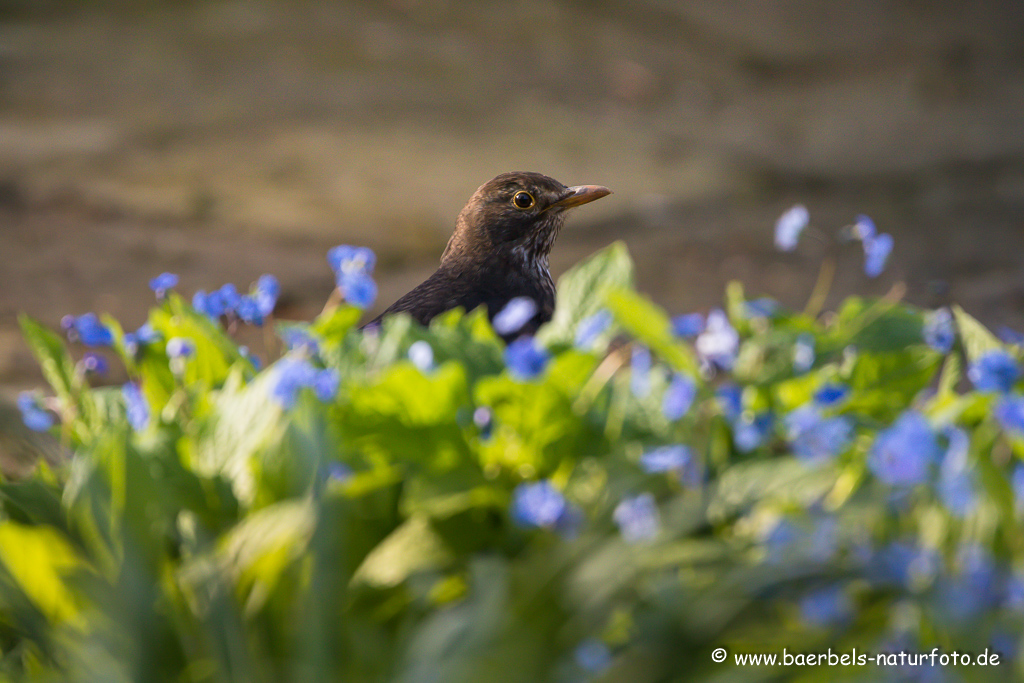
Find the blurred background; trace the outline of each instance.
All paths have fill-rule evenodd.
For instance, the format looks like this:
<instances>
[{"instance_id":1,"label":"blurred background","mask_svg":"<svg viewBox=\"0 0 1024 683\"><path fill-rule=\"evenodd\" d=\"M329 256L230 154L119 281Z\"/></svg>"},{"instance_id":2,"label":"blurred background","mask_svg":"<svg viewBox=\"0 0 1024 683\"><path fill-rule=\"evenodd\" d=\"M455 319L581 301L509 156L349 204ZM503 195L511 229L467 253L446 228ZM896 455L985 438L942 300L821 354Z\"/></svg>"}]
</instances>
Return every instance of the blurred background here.
<instances>
[{"instance_id":1,"label":"blurred background","mask_svg":"<svg viewBox=\"0 0 1024 683\"><path fill-rule=\"evenodd\" d=\"M1024 326L1024 4L1015 0L969 3L929 0L834 2L826 0L676 0L524 2L417 0L330 2L326 0L0 0L0 389L7 394L42 382L17 328L16 315L23 311L55 326L64 313L109 312L134 329L153 301L146 283L162 270L180 274L182 294L233 282L243 288L267 271L282 280L281 317L307 319L319 312L333 285L325 250L341 242L371 246L378 252L379 310L433 271L462 204L482 182L507 170L538 170L569 184L604 184L616 194L576 212L551 256L554 275L613 240L625 240L637 261L641 288L672 313L706 310L720 302L725 282L740 278L751 296L771 295L796 308L806 301L836 231L864 212L896 240L890 267L877 281L863 276L859 245L843 248L830 303L851 292L879 295L904 280L910 301L928 306L957 301L990 326ZM809 208L813 228L793 254L776 253L771 232L777 215L798 201Z\"/></svg>"}]
</instances>

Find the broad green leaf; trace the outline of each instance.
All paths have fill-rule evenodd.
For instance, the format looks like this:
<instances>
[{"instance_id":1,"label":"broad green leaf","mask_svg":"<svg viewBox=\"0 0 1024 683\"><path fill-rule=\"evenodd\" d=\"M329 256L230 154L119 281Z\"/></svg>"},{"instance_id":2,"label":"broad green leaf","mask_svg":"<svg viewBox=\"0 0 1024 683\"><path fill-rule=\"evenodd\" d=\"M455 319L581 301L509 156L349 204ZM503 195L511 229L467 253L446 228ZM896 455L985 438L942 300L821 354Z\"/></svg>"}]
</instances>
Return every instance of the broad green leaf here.
<instances>
[{"instance_id":1,"label":"broad green leaf","mask_svg":"<svg viewBox=\"0 0 1024 683\"><path fill-rule=\"evenodd\" d=\"M602 308L607 293L616 290L628 290L634 287L634 266L625 244L621 242L616 242L586 259L569 270L559 278L555 311L552 319L538 334L538 340L545 345L573 342L576 328L581 321L592 315Z\"/></svg>"},{"instance_id":2,"label":"broad green leaf","mask_svg":"<svg viewBox=\"0 0 1024 683\"><path fill-rule=\"evenodd\" d=\"M954 305L952 309L969 364L972 363L987 352L1004 348L998 338L994 335L977 320L963 310L960 306Z\"/></svg>"},{"instance_id":3,"label":"broad green leaf","mask_svg":"<svg viewBox=\"0 0 1024 683\"><path fill-rule=\"evenodd\" d=\"M439 569L447 565L454 559L452 554L443 541L433 529L427 517L423 515L414 515L387 537L367 556L351 580L355 583L363 583L380 588L396 586L416 572Z\"/></svg>"},{"instance_id":4,"label":"broad green leaf","mask_svg":"<svg viewBox=\"0 0 1024 683\"><path fill-rule=\"evenodd\" d=\"M697 374L699 365L692 351L674 338L670 320L663 310L656 306L645 297L629 290L608 291L606 302L608 307L620 325L640 342L646 345L673 368L693 374Z\"/></svg>"},{"instance_id":5,"label":"broad green leaf","mask_svg":"<svg viewBox=\"0 0 1024 683\"><path fill-rule=\"evenodd\" d=\"M36 358L47 381L61 400L72 405L77 405L77 397L83 387L80 376L76 374L74 361L68 353L62 338L22 313L18 318L26 342Z\"/></svg>"},{"instance_id":6,"label":"broad green leaf","mask_svg":"<svg viewBox=\"0 0 1024 683\"><path fill-rule=\"evenodd\" d=\"M53 623L74 623L82 626L79 616L81 608L80 600L64 580L68 575L84 566L82 561L68 541L54 528L47 526L27 526L10 520L0 521L0 560L21 589Z\"/></svg>"}]
</instances>

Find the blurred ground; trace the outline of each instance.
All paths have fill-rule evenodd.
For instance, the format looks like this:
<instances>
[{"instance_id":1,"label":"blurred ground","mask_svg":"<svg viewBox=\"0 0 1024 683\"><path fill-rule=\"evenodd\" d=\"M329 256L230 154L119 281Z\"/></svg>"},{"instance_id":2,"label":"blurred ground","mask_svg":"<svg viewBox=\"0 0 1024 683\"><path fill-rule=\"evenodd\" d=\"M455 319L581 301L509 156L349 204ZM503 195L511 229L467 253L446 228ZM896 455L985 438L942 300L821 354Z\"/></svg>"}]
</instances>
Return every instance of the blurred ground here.
<instances>
[{"instance_id":1,"label":"blurred ground","mask_svg":"<svg viewBox=\"0 0 1024 683\"><path fill-rule=\"evenodd\" d=\"M720 301L725 281L741 278L751 293L775 295L791 306L803 305L829 246L809 236L794 255L772 249L772 224L795 201L807 204L815 226L829 234L864 212L897 240L892 265L879 282L864 279L856 244L843 252L832 302L847 292L880 293L904 279L912 302L932 305L955 299L989 324L1024 328L1024 9L1022 3L890 2L642 0L633 3L404 0L385 2L87 2L0 0L0 386L10 390L41 381L15 326L21 310L55 325L63 314L105 310L136 327L152 301L146 282L164 269L181 274L183 294L231 281L243 287L266 271L282 279L284 317L309 318L319 310L333 285L323 254L335 243L366 244L378 250L382 307L433 271L460 207L479 184L504 170L538 170L570 184L599 183L616 191L571 219L552 255L555 273L616 238L626 240L638 262L641 287L673 312L706 309Z\"/></svg>"}]
</instances>

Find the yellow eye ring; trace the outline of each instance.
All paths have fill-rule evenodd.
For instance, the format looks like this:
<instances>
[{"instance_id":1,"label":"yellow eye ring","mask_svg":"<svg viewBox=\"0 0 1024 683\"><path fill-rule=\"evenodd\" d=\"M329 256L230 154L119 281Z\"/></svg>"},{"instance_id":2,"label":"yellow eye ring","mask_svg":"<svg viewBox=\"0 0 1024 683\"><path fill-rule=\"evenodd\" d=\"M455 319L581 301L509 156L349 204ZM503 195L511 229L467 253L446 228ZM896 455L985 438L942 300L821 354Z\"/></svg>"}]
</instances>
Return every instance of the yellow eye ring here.
<instances>
[{"instance_id":1,"label":"yellow eye ring","mask_svg":"<svg viewBox=\"0 0 1024 683\"><path fill-rule=\"evenodd\" d=\"M512 198L512 203L515 208L522 210L527 210L533 207L536 203L533 195L525 191L517 191Z\"/></svg>"}]
</instances>

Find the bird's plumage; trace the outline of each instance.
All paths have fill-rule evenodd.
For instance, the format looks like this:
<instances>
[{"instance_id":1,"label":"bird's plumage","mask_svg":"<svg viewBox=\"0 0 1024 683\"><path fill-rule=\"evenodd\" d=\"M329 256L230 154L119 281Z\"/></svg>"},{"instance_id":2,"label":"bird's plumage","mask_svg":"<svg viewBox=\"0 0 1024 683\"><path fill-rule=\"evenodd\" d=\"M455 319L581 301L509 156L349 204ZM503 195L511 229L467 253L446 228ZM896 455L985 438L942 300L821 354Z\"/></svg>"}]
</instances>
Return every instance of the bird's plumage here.
<instances>
[{"instance_id":1,"label":"bird's plumage","mask_svg":"<svg viewBox=\"0 0 1024 683\"><path fill-rule=\"evenodd\" d=\"M555 287L549 272L548 254L565 220L566 209L597 199L610 193L606 188L595 186L568 187L542 174L529 172L513 172L500 175L478 188L458 216L455 229L442 256L440 266L429 278L395 302L370 324L378 323L386 315L404 311L424 325L437 315L457 307L470 311L484 304L491 319L515 296L528 296L538 304L537 312L521 331L531 333L551 318L555 304Z\"/></svg>"}]
</instances>

